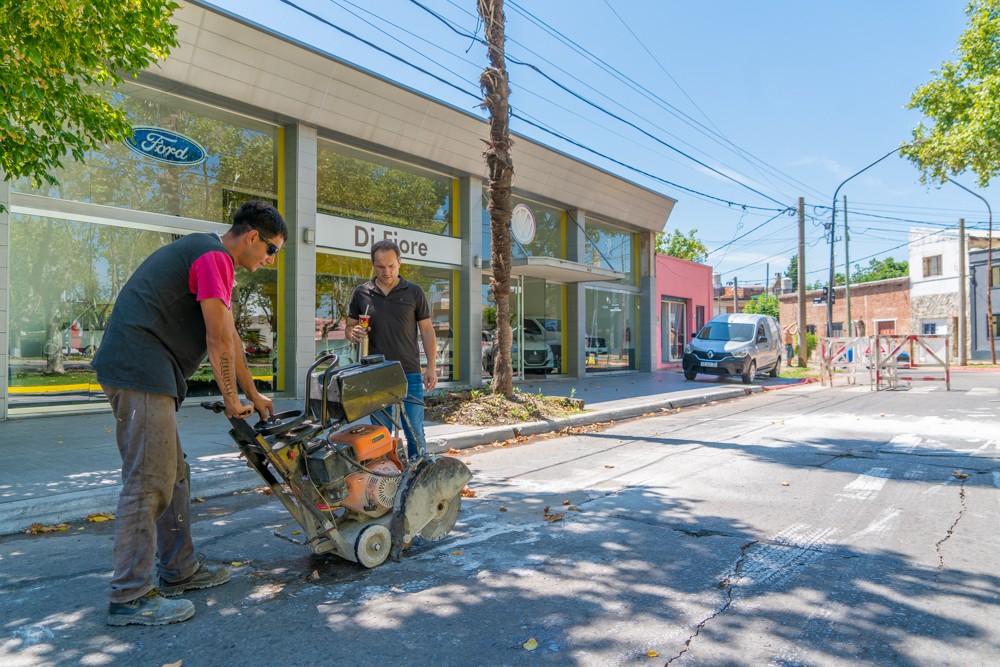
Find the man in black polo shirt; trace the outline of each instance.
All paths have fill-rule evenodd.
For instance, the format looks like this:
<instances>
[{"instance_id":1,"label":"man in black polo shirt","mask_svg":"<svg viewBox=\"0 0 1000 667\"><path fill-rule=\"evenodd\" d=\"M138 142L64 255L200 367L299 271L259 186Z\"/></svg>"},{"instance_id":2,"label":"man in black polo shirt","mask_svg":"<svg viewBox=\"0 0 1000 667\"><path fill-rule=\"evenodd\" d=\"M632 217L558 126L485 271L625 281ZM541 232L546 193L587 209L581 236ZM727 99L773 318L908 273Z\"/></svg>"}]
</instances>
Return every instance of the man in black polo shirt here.
<instances>
[{"instance_id":1,"label":"man in black polo shirt","mask_svg":"<svg viewBox=\"0 0 1000 667\"><path fill-rule=\"evenodd\" d=\"M403 423L409 457L416 456L419 450L425 449L423 396L425 390L432 390L436 385L436 338L431 321L428 301L421 287L398 276L401 263L399 245L389 240L381 240L371 247L371 257L375 275L373 279L355 288L348 309L347 329L351 342L358 343L367 336L369 343L369 354L383 354L386 360L400 362L408 381L408 397L419 399L419 403L407 401L404 405L406 419ZM427 368L421 373L417 336L419 332L427 360ZM366 314L370 319L367 328L360 324L360 318Z\"/></svg>"}]
</instances>

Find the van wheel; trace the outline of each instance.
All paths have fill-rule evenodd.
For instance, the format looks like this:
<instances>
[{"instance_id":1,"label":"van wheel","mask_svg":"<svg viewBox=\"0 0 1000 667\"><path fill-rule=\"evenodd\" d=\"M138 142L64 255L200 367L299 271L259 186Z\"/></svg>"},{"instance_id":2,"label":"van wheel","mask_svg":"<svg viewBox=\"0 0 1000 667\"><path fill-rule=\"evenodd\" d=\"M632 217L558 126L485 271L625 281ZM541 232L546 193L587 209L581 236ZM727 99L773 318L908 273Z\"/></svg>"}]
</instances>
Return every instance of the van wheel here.
<instances>
[{"instance_id":1,"label":"van wheel","mask_svg":"<svg viewBox=\"0 0 1000 667\"><path fill-rule=\"evenodd\" d=\"M756 374L756 362L752 360L747 370L742 376L742 380L743 384L751 385L753 381Z\"/></svg>"},{"instance_id":2,"label":"van wheel","mask_svg":"<svg viewBox=\"0 0 1000 667\"><path fill-rule=\"evenodd\" d=\"M695 371L691 370L685 370L684 373L684 378L689 381L693 380L696 378L697 374Z\"/></svg>"},{"instance_id":3,"label":"van wheel","mask_svg":"<svg viewBox=\"0 0 1000 667\"><path fill-rule=\"evenodd\" d=\"M781 358L779 357L773 367L769 373L769 377L775 378L779 377L781 369Z\"/></svg>"}]
</instances>

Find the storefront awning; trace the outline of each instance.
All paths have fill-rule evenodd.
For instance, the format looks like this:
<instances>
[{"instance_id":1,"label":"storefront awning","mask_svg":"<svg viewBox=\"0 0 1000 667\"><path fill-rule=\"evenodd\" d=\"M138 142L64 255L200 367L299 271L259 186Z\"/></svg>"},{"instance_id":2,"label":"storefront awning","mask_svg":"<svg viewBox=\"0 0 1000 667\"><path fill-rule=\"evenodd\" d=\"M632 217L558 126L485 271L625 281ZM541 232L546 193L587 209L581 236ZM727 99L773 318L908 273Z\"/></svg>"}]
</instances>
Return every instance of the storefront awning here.
<instances>
[{"instance_id":1,"label":"storefront awning","mask_svg":"<svg viewBox=\"0 0 1000 667\"><path fill-rule=\"evenodd\" d=\"M511 270L511 275L543 279L551 282L570 283L605 281L630 280L630 274L562 259L543 257L513 258Z\"/></svg>"}]
</instances>

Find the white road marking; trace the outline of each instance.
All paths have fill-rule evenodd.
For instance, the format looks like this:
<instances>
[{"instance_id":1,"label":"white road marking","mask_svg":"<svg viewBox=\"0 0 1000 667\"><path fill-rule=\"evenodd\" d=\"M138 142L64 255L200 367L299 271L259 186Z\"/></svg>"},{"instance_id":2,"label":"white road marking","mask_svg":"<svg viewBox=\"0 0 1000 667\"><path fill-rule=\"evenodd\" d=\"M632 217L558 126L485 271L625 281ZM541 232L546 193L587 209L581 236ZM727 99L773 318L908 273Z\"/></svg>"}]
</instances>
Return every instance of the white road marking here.
<instances>
[{"instance_id":1,"label":"white road marking","mask_svg":"<svg viewBox=\"0 0 1000 667\"><path fill-rule=\"evenodd\" d=\"M970 389L965 393L970 396L991 396L996 395L1000 393L1000 389L987 387L978 387Z\"/></svg>"},{"instance_id":2,"label":"white road marking","mask_svg":"<svg viewBox=\"0 0 1000 667\"><path fill-rule=\"evenodd\" d=\"M901 510L894 508L886 508L879 517L863 529L848 538L847 543L857 542L860 539L886 532L892 527L896 520L901 515Z\"/></svg>"},{"instance_id":3,"label":"white road marking","mask_svg":"<svg viewBox=\"0 0 1000 667\"><path fill-rule=\"evenodd\" d=\"M870 469L856 478L844 487L838 497L854 500L869 500L875 497L881 490L890 476L889 468L876 467Z\"/></svg>"}]
</instances>

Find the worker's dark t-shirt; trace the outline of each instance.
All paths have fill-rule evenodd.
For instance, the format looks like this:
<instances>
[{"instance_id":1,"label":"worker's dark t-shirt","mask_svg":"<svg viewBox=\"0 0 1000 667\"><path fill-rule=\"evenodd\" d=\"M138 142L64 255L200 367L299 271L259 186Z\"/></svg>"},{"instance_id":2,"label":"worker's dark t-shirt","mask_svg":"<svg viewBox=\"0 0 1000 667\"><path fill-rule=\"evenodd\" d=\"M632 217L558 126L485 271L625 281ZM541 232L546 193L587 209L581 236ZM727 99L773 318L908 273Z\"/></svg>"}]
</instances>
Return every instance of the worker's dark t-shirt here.
<instances>
[{"instance_id":1,"label":"worker's dark t-shirt","mask_svg":"<svg viewBox=\"0 0 1000 667\"><path fill-rule=\"evenodd\" d=\"M173 396L179 406L186 394L188 378L197 370L207 355L206 325L199 301L208 298L220 298L229 308L234 284L234 261L216 234L194 233L158 249L143 261L126 283L117 298L105 332L92 364L100 384Z\"/></svg>"},{"instance_id":2,"label":"worker's dark t-shirt","mask_svg":"<svg viewBox=\"0 0 1000 667\"><path fill-rule=\"evenodd\" d=\"M383 354L386 360L400 362L405 373L421 373L417 341L418 333L417 322L430 318L430 309L426 296L421 287L400 277L397 285L386 295L377 286L374 278L354 289L348 311L348 317L357 320L367 309L370 316L369 341L369 354Z\"/></svg>"}]
</instances>

